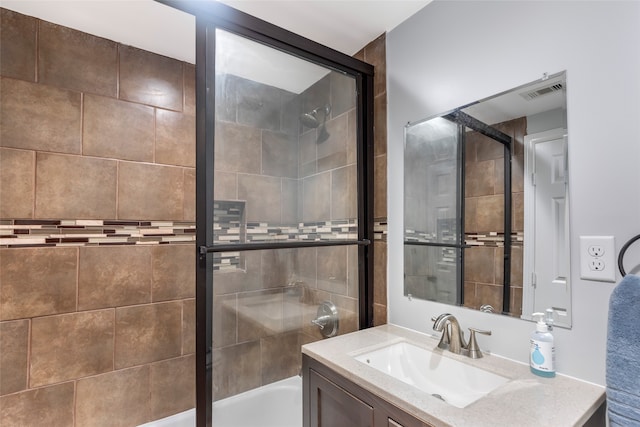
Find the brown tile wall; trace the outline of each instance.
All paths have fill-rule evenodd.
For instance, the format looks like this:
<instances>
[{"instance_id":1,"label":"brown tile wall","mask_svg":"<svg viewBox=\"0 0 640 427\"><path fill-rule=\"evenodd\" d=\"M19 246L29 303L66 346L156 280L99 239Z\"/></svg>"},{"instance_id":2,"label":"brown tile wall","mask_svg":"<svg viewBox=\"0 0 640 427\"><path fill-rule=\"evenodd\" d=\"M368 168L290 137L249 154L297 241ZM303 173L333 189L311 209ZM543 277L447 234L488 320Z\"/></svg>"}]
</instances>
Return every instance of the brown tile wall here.
<instances>
[{"instance_id":1,"label":"brown tile wall","mask_svg":"<svg viewBox=\"0 0 640 427\"><path fill-rule=\"evenodd\" d=\"M193 65L118 44L101 38L2 9L2 62L0 112L0 158L2 162L1 218L40 219L97 219L194 220L192 182L195 160L195 129L193 84L184 77L193 77Z\"/></svg>"},{"instance_id":2,"label":"brown tile wall","mask_svg":"<svg viewBox=\"0 0 640 427\"><path fill-rule=\"evenodd\" d=\"M504 191L504 154L502 145L476 132L468 132L466 142L465 233L477 234L503 233ZM465 251L465 306L477 309L484 304L490 304L498 311L502 306L503 259L503 247L486 245L474 247ZM523 232L524 220L523 204L524 186L524 137L526 133L526 118L522 117L510 121L491 125L514 139L514 149L512 155L512 232ZM518 317L522 311L523 257L521 242L517 242L512 248L511 279L511 314Z\"/></svg>"},{"instance_id":3,"label":"brown tile wall","mask_svg":"<svg viewBox=\"0 0 640 427\"><path fill-rule=\"evenodd\" d=\"M193 221L195 216L194 128L195 101L194 66L2 9L0 160L2 164L1 219L92 219ZM0 305L0 341L12 348L2 352L0 391L0 425L134 425L188 409L194 405L193 370L195 343L193 253L192 245L135 246L111 247L53 247L0 249L1 276ZM217 161L215 198L247 200L247 219L285 224L310 218L335 219L354 218L355 146L353 93L344 78L333 73L301 98L277 89L230 77L224 84L229 96L218 112L218 131L226 134L216 146ZM357 251L353 247L247 252L245 271L216 273L216 296L214 300L214 395L217 399L299 373L299 347L321 338L317 327L310 325L320 302L331 299L339 309L342 334L357 329ZM361 51L360 58L376 66L375 101L375 218L386 222L386 96L384 72L384 39L383 35ZM375 241L375 324L386 323L386 241ZM322 106L325 95L332 107L326 126L331 136L319 146L315 130L300 135L299 112ZM268 201L267 210L251 207Z\"/></svg>"},{"instance_id":4,"label":"brown tile wall","mask_svg":"<svg viewBox=\"0 0 640 427\"><path fill-rule=\"evenodd\" d=\"M66 404L77 413L76 425L100 425L117 419L120 425L132 425L133 421L146 422L155 414L169 415L192 407L194 395L193 383L185 380L194 353L194 306L193 263L188 261L194 254L192 245L149 246L0 249L0 303L2 319L0 323L0 420L8 425L42 425L31 423L29 414L15 411L32 409L50 391L55 394L62 384L70 384L70 390L52 400L48 398L39 410L45 420L54 420L50 425L74 425L65 421L63 409ZM176 378L180 378L170 390L153 384L163 380L155 372L165 372L176 365ZM151 384L143 391L125 385L131 368L137 368L136 376ZM153 409L149 412L130 406L131 400ZM104 384L102 380L121 384L116 389ZM27 420L14 424L10 420Z\"/></svg>"},{"instance_id":5,"label":"brown tile wall","mask_svg":"<svg viewBox=\"0 0 640 427\"><path fill-rule=\"evenodd\" d=\"M25 220L67 219L161 221L193 221L195 217L194 66L0 8L2 46L0 54L0 219ZM193 244L0 248L0 426L36 426L135 425L191 408L194 404L194 248Z\"/></svg>"}]
</instances>

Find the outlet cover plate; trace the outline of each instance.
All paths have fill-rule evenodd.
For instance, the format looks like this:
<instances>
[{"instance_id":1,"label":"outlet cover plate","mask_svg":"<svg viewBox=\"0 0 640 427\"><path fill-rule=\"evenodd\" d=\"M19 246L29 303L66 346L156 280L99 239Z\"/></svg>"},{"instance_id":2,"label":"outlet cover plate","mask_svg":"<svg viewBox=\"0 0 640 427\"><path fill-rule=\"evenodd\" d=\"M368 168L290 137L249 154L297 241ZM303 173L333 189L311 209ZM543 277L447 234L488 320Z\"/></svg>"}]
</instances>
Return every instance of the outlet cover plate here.
<instances>
[{"instance_id":1,"label":"outlet cover plate","mask_svg":"<svg viewBox=\"0 0 640 427\"><path fill-rule=\"evenodd\" d=\"M580 277L585 280L589 280L615 283L615 273L616 269L615 254L615 244L613 236L580 236L580 268L581 272ZM600 269L595 269L591 267L595 265L603 267ZM594 252L601 256L593 256Z\"/></svg>"}]
</instances>

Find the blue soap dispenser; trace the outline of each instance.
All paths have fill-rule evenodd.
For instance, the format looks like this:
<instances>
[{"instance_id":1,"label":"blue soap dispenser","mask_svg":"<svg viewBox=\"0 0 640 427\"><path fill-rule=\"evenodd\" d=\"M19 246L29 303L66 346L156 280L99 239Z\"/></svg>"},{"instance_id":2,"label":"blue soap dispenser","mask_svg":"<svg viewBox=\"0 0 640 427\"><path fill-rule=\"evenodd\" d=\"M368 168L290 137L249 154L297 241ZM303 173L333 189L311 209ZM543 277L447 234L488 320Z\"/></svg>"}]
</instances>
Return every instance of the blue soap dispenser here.
<instances>
[{"instance_id":1,"label":"blue soap dispenser","mask_svg":"<svg viewBox=\"0 0 640 427\"><path fill-rule=\"evenodd\" d=\"M538 376L550 378L555 376L555 353L554 338L551 333L553 318L553 310L547 310L547 313L535 313L531 316L535 319L538 318L536 325L536 330L531 334L530 345L530 368L531 372Z\"/></svg>"}]
</instances>

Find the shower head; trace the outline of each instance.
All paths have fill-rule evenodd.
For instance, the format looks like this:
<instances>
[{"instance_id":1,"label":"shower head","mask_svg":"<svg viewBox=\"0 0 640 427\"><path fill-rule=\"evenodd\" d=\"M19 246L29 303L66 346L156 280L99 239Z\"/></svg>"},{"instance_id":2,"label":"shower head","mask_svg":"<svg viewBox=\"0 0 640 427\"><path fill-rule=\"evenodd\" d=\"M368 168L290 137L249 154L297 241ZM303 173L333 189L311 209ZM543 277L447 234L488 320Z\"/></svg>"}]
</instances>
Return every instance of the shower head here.
<instances>
[{"instance_id":1,"label":"shower head","mask_svg":"<svg viewBox=\"0 0 640 427\"><path fill-rule=\"evenodd\" d=\"M309 112L302 114L299 119L302 124L306 127L311 128L317 128L322 124L326 122L328 116L331 111L331 107L328 103L323 107L319 107ZM322 122L320 120L318 116L319 113L323 113Z\"/></svg>"},{"instance_id":2,"label":"shower head","mask_svg":"<svg viewBox=\"0 0 640 427\"><path fill-rule=\"evenodd\" d=\"M299 119L303 126L313 129L320 127L318 131L316 143L320 143L326 141L330 136L326 128L326 124L327 118L331 111L331 107L328 103L323 107L319 107L307 113L302 114ZM318 117L318 113L323 113L323 118L321 123Z\"/></svg>"},{"instance_id":3,"label":"shower head","mask_svg":"<svg viewBox=\"0 0 640 427\"><path fill-rule=\"evenodd\" d=\"M303 126L310 128L316 128L321 124L318 120L316 110L313 111L308 113L306 113L302 114L299 119Z\"/></svg>"}]
</instances>

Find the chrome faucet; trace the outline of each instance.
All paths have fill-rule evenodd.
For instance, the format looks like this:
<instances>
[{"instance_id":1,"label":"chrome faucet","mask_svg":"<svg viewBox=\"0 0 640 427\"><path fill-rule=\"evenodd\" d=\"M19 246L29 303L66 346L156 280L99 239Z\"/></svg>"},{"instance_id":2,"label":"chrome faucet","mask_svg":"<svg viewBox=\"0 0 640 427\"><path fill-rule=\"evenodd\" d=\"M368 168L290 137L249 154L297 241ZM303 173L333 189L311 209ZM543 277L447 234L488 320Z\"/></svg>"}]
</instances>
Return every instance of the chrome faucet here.
<instances>
[{"instance_id":1,"label":"chrome faucet","mask_svg":"<svg viewBox=\"0 0 640 427\"><path fill-rule=\"evenodd\" d=\"M480 330L475 328L469 328L470 332L470 339L468 344L465 342L464 333L461 329L458 321L451 313L444 313L437 317L430 320L434 321L433 329L442 333L441 339L438 345L439 348L446 349L456 354L461 354L474 359L484 357L477 343L475 334L478 333L486 335L491 335L491 331Z\"/></svg>"},{"instance_id":2,"label":"chrome faucet","mask_svg":"<svg viewBox=\"0 0 640 427\"><path fill-rule=\"evenodd\" d=\"M449 313L444 313L437 317L434 321L433 329L440 332L443 332L443 338L447 333L449 336L448 350L456 354L461 354L462 350L466 350L467 346L464 339L464 333L460 330L460 326L455 316ZM450 326L450 331L448 331L447 326Z\"/></svg>"}]
</instances>

